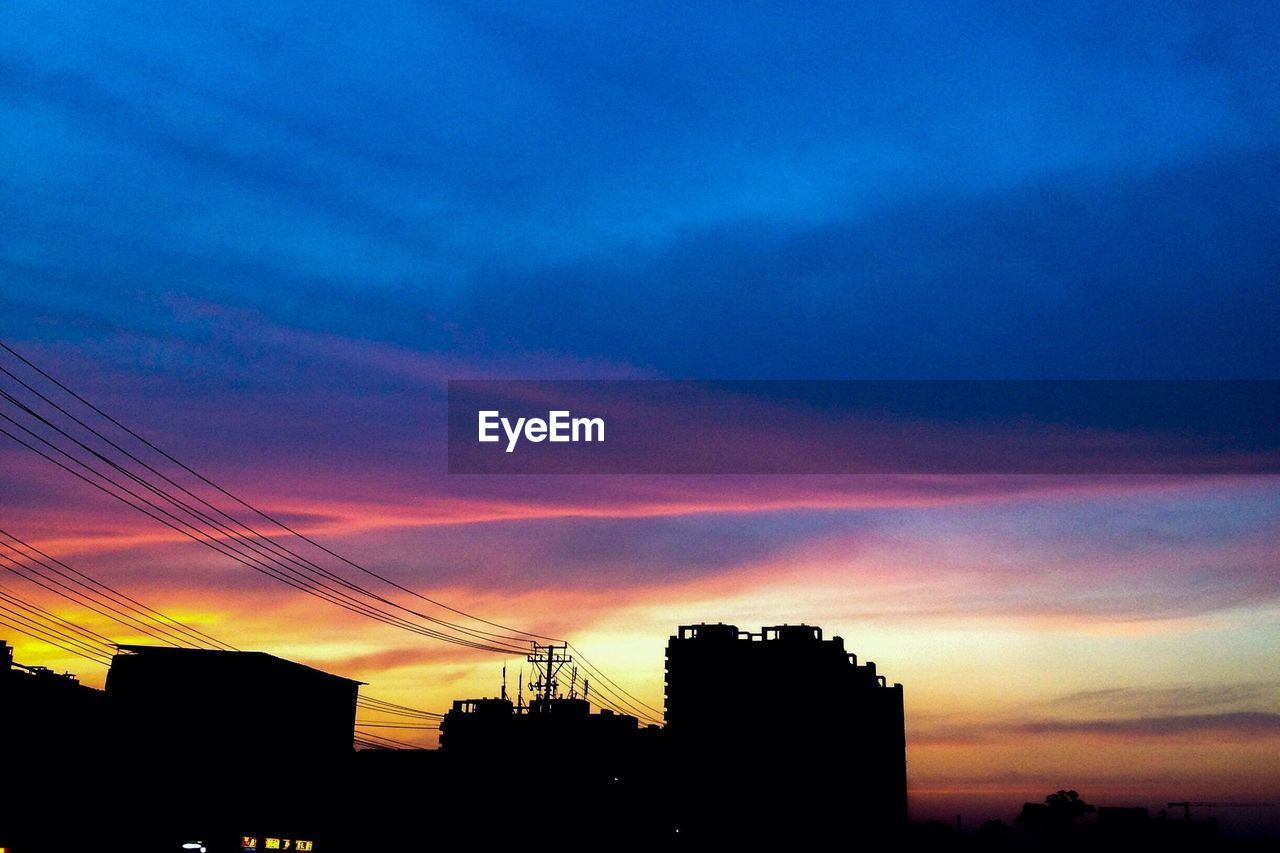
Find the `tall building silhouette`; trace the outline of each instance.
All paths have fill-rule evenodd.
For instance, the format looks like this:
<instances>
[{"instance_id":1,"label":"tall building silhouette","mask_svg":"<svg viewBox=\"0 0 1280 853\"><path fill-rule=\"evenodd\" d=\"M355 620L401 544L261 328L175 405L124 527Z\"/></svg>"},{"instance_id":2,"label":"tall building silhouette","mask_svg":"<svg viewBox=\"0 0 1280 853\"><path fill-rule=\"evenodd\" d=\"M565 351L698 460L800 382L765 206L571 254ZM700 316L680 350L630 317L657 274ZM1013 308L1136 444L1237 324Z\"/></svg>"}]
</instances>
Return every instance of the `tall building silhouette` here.
<instances>
[{"instance_id":1,"label":"tall building silhouette","mask_svg":"<svg viewBox=\"0 0 1280 853\"><path fill-rule=\"evenodd\" d=\"M887 683L873 662L859 663L840 637L824 639L821 627L805 625L772 626L753 634L728 624L681 625L666 649L666 729L677 770L675 783L687 822L693 827L734 826L743 835L775 834L795 837L842 828L871 832L904 824L907 812L903 686Z\"/></svg>"}]
</instances>

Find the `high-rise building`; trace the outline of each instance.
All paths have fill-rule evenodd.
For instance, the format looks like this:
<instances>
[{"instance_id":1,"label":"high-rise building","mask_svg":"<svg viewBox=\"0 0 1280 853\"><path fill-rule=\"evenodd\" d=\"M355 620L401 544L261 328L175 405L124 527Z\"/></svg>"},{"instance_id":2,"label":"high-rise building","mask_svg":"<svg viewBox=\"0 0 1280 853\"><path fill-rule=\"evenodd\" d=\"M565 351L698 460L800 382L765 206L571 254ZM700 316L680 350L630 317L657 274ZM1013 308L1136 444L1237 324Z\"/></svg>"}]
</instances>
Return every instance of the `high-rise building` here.
<instances>
[{"instance_id":1,"label":"high-rise building","mask_svg":"<svg viewBox=\"0 0 1280 853\"><path fill-rule=\"evenodd\" d=\"M754 634L726 624L683 625L669 641L666 654L666 728L678 769L678 788L689 822L739 826L745 834L776 832L793 836L840 827L870 831L901 825L906 820L907 806L903 686L887 683L873 662L859 663L839 636L824 640L822 628L806 625L773 626Z\"/></svg>"}]
</instances>

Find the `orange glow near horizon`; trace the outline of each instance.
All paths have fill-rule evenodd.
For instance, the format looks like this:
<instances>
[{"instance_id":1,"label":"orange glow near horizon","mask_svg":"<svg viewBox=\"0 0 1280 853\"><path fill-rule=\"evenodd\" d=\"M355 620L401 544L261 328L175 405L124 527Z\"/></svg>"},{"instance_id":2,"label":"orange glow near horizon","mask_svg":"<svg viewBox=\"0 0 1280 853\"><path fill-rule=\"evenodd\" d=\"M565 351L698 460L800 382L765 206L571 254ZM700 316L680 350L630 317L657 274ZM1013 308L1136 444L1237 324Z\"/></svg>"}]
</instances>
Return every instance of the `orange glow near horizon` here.
<instances>
[{"instance_id":1,"label":"orange glow near horizon","mask_svg":"<svg viewBox=\"0 0 1280 853\"><path fill-rule=\"evenodd\" d=\"M566 636L639 699L661 709L663 648L677 624L724 620L748 629L789 622L817 623L906 689L909 775L916 816L948 816L958 810L1008 818L1021 802L1062 786L1117 804L1175 798L1275 798L1280 764L1280 687L1259 677L1280 655L1277 598L1265 569L1280 563L1273 483L1265 478L1123 481L1006 477L983 483L762 479L726 491L712 482L619 481L617 491L560 482L552 489L457 496L447 490L412 497L391 490L376 500L332 499L294 477L270 477L266 507L329 546L453 607L550 636ZM513 691L524 661L434 642L351 614L287 588L105 499L57 482L42 500L6 507L4 526L53 556L239 648L261 650L368 683L365 695L441 712L455 699L497 695L504 661ZM9 631L19 662L77 673L84 683L101 687L106 669ZM150 638L55 598L23 588L54 613L120 642L148 642ZM378 729L394 739L434 747L438 735L431 729ZM1185 536L1179 526L1220 519L1224 531ZM1120 507L1135 518L1133 530L1115 528ZM0 584L17 587L24 581L0 569ZM361 709L362 720L403 723Z\"/></svg>"}]
</instances>

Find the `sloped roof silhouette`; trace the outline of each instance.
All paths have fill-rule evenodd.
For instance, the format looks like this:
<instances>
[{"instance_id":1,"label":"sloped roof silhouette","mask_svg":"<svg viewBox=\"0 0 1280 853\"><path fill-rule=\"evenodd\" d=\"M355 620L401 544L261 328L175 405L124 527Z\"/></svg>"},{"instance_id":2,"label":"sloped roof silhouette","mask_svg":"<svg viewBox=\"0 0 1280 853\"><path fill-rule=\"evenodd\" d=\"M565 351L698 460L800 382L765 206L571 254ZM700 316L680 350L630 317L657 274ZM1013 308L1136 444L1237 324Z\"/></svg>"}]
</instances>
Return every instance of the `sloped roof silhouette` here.
<instances>
[{"instance_id":1,"label":"sloped roof silhouette","mask_svg":"<svg viewBox=\"0 0 1280 853\"><path fill-rule=\"evenodd\" d=\"M182 659L189 662L195 660L208 663L254 663L260 672L272 671L302 675L318 676L358 685L366 683L330 673L299 663L257 651L233 651L214 649L201 649L125 644L115 644L118 650L132 654L160 658Z\"/></svg>"}]
</instances>

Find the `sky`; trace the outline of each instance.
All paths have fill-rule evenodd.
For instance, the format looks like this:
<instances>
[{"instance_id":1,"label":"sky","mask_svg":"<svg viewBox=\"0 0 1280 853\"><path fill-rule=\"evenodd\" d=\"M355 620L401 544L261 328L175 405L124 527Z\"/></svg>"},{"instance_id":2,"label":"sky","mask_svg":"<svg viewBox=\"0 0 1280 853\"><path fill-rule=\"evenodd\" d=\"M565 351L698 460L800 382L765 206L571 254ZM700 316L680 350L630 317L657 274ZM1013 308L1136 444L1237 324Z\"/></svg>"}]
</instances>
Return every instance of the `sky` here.
<instances>
[{"instance_id":1,"label":"sky","mask_svg":"<svg viewBox=\"0 0 1280 853\"><path fill-rule=\"evenodd\" d=\"M1060 786L1109 804L1280 797L1280 486L1273 477L779 476L471 477L445 474L444 393L447 379L1064 379L1276 379L1280 355L1280 10L1270 3L1077 3L1056 11L1022 4L708 4L102 3L89 8L15 0L0 12L0 338L201 472L355 559L452 605L542 632L565 634L640 698L660 707L664 640L681 622L818 623L905 687L914 814L1009 814ZM496 691L502 660L425 641L320 605L174 535L9 442L0 442L0 525L74 566L231 640L369 682L369 693L422 708ZM18 660L69 669L100 685L102 668L18 638Z\"/></svg>"}]
</instances>

